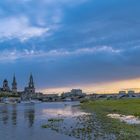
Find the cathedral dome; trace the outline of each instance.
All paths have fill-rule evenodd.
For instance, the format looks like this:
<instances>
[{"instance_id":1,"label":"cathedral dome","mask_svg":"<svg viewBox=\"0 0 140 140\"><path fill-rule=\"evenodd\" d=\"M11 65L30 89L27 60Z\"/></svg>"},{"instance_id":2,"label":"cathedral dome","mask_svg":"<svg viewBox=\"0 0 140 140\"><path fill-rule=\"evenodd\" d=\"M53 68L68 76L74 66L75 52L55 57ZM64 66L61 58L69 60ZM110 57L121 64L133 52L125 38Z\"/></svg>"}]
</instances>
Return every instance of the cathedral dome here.
<instances>
[{"instance_id":1,"label":"cathedral dome","mask_svg":"<svg viewBox=\"0 0 140 140\"><path fill-rule=\"evenodd\" d=\"M6 79L4 79L4 82L8 82L8 80Z\"/></svg>"}]
</instances>

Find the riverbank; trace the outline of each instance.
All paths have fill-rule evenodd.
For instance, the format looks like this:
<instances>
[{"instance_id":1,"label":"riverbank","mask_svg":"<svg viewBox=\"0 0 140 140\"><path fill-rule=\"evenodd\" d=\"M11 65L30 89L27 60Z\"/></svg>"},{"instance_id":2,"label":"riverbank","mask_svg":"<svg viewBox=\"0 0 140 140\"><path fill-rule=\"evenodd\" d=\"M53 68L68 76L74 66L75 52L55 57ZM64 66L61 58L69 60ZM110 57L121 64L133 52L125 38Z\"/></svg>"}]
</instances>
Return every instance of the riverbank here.
<instances>
[{"instance_id":1,"label":"riverbank","mask_svg":"<svg viewBox=\"0 0 140 140\"><path fill-rule=\"evenodd\" d=\"M99 100L86 102L81 104L82 109L87 110L85 111L91 112L96 114L97 118L100 123L103 130L106 134L111 135L109 134L115 135L115 138L113 139L122 140L139 140L140 138L140 124L131 124L131 125L114 118L108 117L108 114L117 114L128 115L132 115L140 118L140 99L124 99L120 100Z\"/></svg>"}]
</instances>

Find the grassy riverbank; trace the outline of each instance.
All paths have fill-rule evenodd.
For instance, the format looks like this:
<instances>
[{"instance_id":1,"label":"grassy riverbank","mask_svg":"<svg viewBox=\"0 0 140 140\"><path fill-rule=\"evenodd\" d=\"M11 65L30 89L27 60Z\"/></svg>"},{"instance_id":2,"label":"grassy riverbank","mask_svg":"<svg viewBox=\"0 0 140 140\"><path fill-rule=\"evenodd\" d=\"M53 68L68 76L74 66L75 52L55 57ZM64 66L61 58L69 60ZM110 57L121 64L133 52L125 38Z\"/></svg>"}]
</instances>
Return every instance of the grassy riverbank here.
<instances>
[{"instance_id":1,"label":"grassy riverbank","mask_svg":"<svg viewBox=\"0 0 140 140\"><path fill-rule=\"evenodd\" d=\"M131 125L121 122L118 120L110 118L107 117L108 114L113 113L117 113L125 115L133 115L139 117L140 117L140 99L124 99L122 100L103 100L91 101L84 103L81 104L81 107L87 111L96 113L98 119L104 132L108 134L113 134L115 135L117 140L140 140L140 125Z\"/></svg>"}]
</instances>

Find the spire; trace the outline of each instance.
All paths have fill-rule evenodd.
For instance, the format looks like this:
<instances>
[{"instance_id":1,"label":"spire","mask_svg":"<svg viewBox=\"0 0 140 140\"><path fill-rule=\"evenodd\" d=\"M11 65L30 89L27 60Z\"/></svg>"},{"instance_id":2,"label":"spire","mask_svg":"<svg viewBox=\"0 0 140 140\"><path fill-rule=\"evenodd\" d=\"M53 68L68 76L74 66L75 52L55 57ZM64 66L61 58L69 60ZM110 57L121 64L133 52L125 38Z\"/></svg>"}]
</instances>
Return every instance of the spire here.
<instances>
[{"instance_id":1,"label":"spire","mask_svg":"<svg viewBox=\"0 0 140 140\"><path fill-rule=\"evenodd\" d=\"M35 88L34 87L34 83L32 73L30 74L29 83L29 87Z\"/></svg>"},{"instance_id":2,"label":"spire","mask_svg":"<svg viewBox=\"0 0 140 140\"><path fill-rule=\"evenodd\" d=\"M16 78L14 73L13 80L13 84L18 84L16 82Z\"/></svg>"},{"instance_id":3,"label":"spire","mask_svg":"<svg viewBox=\"0 0 140 140\"><path fill-rule=\"evenodd\" d=\"M14 74L13 79L12 86L12 90L15 94L17 91L17 84L15 74Z\"/></svg>"}]
</instances>

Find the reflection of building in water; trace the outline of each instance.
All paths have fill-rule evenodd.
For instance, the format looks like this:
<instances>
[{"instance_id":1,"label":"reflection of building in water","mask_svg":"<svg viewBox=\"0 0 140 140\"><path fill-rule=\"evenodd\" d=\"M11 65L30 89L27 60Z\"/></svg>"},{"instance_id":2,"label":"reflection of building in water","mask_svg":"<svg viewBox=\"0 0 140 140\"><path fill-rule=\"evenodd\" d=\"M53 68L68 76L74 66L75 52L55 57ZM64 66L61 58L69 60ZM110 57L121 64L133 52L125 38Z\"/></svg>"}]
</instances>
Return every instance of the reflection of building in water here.
<instances>
[{"instance_id":1,"label":"reflection of building in water","mask_svg":"<svg viewBox=\"0 0 140 140\"><path fill-rule=\"evenodd\" d=\"M2 112L2 119L4 124L7 124L8 122L9 116L9 112L7 106L4 106L4 107L1 112Z\"/></svg>"},{"instance_id":2,"label":"reflection of building in water","mask_svg":"<svg viewBox=\"0 0 140 140\"><path fill-rule=\"evenodd\" d=\"M29 127L32 127L34 123L35 117L35 109L34 108L31 108L27 109L26 111L26 108L24 114L26 116L24 116L26 120L27 118L29 125Z\"/></svg>"},{"instance_id":3,"label":"reflection of building in water","mask_svg":"<svg viewBox=\"0 0 140 140\"><path fill-rule=\"evenodd\" d=\"M12 110L10 110L9 111L8 106L3 106L3 107L0 113L2 117L2 120L4 124L8 124L8 121L11 122L12 120L12 124L15 125L17 124L17 112L16 105L13 105L12 108ZM8 120L10 119L11 117L11 121Z\"/></svg>"},{"instance_id":4,"label":"reflection of building in water","mask_svg":"<svg viewBox=\"0 0 140 140\"><path fill-rule=\"evenodd\" d=\"M11 106L13 107L12 110L11 117L13 126L14 125L18 124L17 123L17 110L16 105Z\"/></svg>"}]
</instances>

